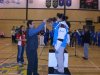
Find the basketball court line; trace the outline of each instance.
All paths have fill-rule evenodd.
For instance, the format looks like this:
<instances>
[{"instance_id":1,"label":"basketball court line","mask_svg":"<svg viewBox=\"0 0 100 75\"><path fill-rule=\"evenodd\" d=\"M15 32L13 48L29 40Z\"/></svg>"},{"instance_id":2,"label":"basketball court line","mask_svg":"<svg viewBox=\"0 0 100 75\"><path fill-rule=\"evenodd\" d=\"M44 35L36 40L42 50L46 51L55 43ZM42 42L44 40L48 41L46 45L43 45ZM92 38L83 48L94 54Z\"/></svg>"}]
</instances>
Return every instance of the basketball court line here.
<instances>
[{"instance_id":1,"label":"basketball court line","mask_svg":"<svg viewBox=\"0 0 100 75\"><path fill-rule=\"evenodd\" d=\"M95 66L85 65L71 65L68 67L73 68L97 68Z\"/></svg>"},{"instance_id":2,"label":"basketball court line","mask_svg":"<svg viewBox=\"0 0 100 75\"><path fill-rule=\"evenodd\" d=\"M7 42L9 41L2 41L1 43L0 41L0 45L8 45L11 44Z\"/></svg>"},{"instance_id":3,"label":"basketball court line","mask_svg":"<svg viewBox=\"0 0 100 75\"><path fill-rule=\"evenodd\" d=\"M98 70L100 71L100 68L92 61L88 59L88 60L85 61L89 61L93 67L94 67ZM80 52L82 51L77 50L79 54L80 55L84 55ZM80 65L83 66L87 66L85 65ZM84 70L87 68L83 69ZM77 66L78 66L78 65L77 64Z\"/></svg>"},{"instance_id":4,"label":"basketball court line","mask_svg":"<svg viewBox=\"0 0 100 75\"><path fill-rule=\"evenodd\" d=\"M6 45L0 48L0 50L2 50L8 47L10 47L11 44L7 45ZM0 63L1 64L5 62L3 61L5 61L9 58L7 58L1 62Z\"/></svg>"},{"instance_id":5,"label":"basketball court line","mask_svg":"<svg viewBox=\"0 0 100 75\"><path fill-rule=\"evenodd\" d=\"M100 69L96 64L91 61L88 61L97 68L97 70L99 70L100 72Z\"/></svg>"},{"instance_id":6,"label":"basketball court line","mask_svg":"<svg viewBox=\"0 0 100 75\"><path fill-rule=\"evenodd\" d=\"M12 55L6 58L1 58L6 60L3 60L2 62L0 62L0 64L2 64L5 63L7 60L12 59L17 57L13 57L16 53L13 53ZM41 56L43 52L43 50L45 46L43 46L40 53L39 56ZM8 47L8 46L4 46L4 47L0 48L0 50L2 49L2 50ZM9 53L6 53L9 54ZM23 57L26 58L26 57ZM10 46L9 46L10 47ZM5 53L4 53L5 54ZM11 53L10 54L11 54ZM13 57L13 58L12 57Z\"/></svg>"},{"instance_id":7,"label":"basketball court line","mask_svg":"<svg viewBox=\"0 0 100 75\"><path fill-rule=\"evenodd\" d=\"M39 52L39 56L40 58L44 50L45 46L43 46L40 53Z\"/></svg>"},{"instance_id":8,"label":"basketball court line","mask_svg":"<svg viewBox=\"0 0 100 75\"><path fill-rule=\"evenodd\" d=\"M0 48L0 50L2 50L8 47L10 47L11 44L6 44L8 45L4 45L4 46Z\"/></svg>"},{"instance_id":9,"label":"basketball court line","mask_svg":"<svg viewBox=\"0 0 100 75\"><path fill-rule=\"evenodd\" d=\"M13 54L7 58L2 62L0 64L1 64L5 63L8 59L16 54L17 53Z\"/></svg>"},{"instance_id":10,"label":"basketball court line","mask_svg":"<svg viewBox=\"0 0 100 75\"><path fill-rule=\"evenodd\" d=\"M73 68L69 68L74 71L76 70L79 71L88 71L86 70L93 72L91 71L95 72L93 71L100 72L99 70L93 68L89 68L85 67L87 68L78 68L80 69Z\"/></svg>"},{"instance_id":11,"label":"basketball court line","mask_svg":"<svg viewBox=\"0 0 100 75\"><path fill-rule=\"evenodd\" d=\"M95 70L96 72L97 70L97 68L100 68L100 67L99 67L95 64L94 63L93 61L91 62L92 66L86 65L72 65L68 66L73 70L77 70L73 67L77 67L75 68L79 67L78 71L79 70L80 71L84 71L89 70L90 71L93 73L95 73L91 71ZM79 55L79 59L80 57L82 59L80 56L83 55L81 51L77 50ZM42 56L43 52L43 48L41 49L40 47L41 50L40 51ZM88 60L83 60L86 61L90 61L90 59ZM100 70L98 69L98 70L99 72ZM9 58L11 57L10 55ZM7 46L6 47L7 49ZM40 53L39 52L39 54L40 54ZM6 61L5 60L5 62L6 62ZM92 62L93 62L93 63L92 64ZM40 66L40 65L39 64L39 66ZM43 66L43 65L42 64L42 66ZM47 68L47 65L46 66ZM18 75L18 74L17 73L17 75ZM97 67L96 67L96 66L97 66Z\"/></svg>"}]
</instances>

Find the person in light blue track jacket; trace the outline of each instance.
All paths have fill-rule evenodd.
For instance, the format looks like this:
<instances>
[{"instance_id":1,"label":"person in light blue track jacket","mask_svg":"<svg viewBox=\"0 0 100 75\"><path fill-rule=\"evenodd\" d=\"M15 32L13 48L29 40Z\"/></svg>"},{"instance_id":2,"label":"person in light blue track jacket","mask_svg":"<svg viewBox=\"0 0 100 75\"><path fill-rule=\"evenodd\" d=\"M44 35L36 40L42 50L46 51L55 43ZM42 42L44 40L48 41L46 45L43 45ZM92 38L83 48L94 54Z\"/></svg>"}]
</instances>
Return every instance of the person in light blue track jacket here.
<instances>
[{"instance_id":1,"label":"person in light blue track jacket","mask_svg":"<svg viewBox=\"0 0 100 75\"><path fill-rule=\"evenodd\" d=\"M54 23L54 32L53 45L55 50L55 54L57 61L57 66L53 68L57 70L54 71L59 74L63 74L64 72L64 50L66 47L68 43L69 45L70 40L69 39L69 33L68 35L69 28L67 24L66 23L65 19L66 17L62 14L57 14L57 22Z\"/></svg>"}]
</instances>

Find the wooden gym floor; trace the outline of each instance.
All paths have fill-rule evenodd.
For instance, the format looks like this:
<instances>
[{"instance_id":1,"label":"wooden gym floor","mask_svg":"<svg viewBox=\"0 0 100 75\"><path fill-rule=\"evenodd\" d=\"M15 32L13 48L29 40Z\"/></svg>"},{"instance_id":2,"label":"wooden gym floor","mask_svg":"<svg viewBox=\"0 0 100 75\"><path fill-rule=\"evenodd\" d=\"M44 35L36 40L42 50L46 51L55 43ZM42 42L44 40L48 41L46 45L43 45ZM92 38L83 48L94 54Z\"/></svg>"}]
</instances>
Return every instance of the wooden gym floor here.
<instances>
[{"instance_id":1,"label":"wooden gym floor","mask_svg":"<svg viewBox=\"0 0 100 75\"><path fill-rule=\"evenodd\" d=\"M82 59L83 53L83 48L81 47L76 46L76 57L75 54L75 48L68 47L67 50L69 54L69 69L71 73L71 75L100 75L100 47L94 46L90 46L89 51L89 60L84 60ZM0 38L0 75L26 75L26 71L27 63L26 55L24 55L25 62L24 66L20 68L20 66L19 68L16 62L17 50L17 46L16 44L12 44L11 41L11 39L9 38L3 38L5 39L1 38L3 39ZM49 46L45 47L39 47L38 50L39 66L39 74L42 75L48 75L48 52L50 48L51 50L51 47Z\"/></svg>"}]
</instances>

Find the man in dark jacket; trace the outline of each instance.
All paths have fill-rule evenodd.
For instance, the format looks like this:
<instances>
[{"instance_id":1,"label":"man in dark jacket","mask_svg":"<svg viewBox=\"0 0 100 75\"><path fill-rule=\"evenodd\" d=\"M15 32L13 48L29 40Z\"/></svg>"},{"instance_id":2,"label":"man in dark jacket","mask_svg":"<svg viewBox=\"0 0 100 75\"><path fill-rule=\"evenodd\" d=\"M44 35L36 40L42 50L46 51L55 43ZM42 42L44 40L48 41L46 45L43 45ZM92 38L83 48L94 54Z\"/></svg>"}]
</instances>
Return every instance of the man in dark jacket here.
<instances>
[{"instance_id":1,"label":"man in dark jacket","mask_svg":"<svg viewBox=\"0 0 100 75\"><path fill-rule=\"evenodd\" d=\"M83 59L88 60L88 49L90 41L90 33L87 27L86 29L85 27L83 36L84 48L84 55Z\"/></svg>"},{"instance_id":2,"label":"man in dark jacket","mask_svg":"<svg viewBox=\"0 0 100 75\"><path fill-rule=\"evenodd\" d=\"M27 27L26 40L27 38L26 47L26 53L28 62L27 71L27 75L39 75L38 72L38 57L37 53L38 43L38 37L37 36L38 32L39 32L44 28L46 20L45 22L45 20L36 28L34 28L34 24L32 20L28 20L27 23L27 25L28 29Z\"/></svg>"}]
</instances>

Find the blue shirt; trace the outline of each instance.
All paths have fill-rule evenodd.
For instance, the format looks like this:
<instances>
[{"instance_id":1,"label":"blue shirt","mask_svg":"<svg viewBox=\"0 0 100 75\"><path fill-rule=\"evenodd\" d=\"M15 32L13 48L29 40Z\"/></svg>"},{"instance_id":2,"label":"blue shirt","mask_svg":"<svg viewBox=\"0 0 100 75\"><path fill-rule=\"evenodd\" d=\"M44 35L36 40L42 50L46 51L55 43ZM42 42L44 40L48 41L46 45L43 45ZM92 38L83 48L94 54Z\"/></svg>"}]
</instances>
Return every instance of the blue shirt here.
<instances>
[{"instance_id":1,"label":"blue shirt","mask_svg":"<svg viewBox=\"0 0 100 75\"><path fill-rule=\"evenodd\" d=\"M38 33L42 28L43 30L43 28L45 24L43 21L36 29L34 28L29 28L29 34L28 32L29 36L31 36Z\"/></svg>"}]
</instances>

